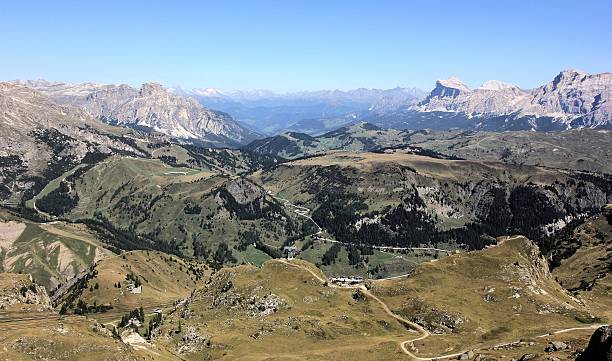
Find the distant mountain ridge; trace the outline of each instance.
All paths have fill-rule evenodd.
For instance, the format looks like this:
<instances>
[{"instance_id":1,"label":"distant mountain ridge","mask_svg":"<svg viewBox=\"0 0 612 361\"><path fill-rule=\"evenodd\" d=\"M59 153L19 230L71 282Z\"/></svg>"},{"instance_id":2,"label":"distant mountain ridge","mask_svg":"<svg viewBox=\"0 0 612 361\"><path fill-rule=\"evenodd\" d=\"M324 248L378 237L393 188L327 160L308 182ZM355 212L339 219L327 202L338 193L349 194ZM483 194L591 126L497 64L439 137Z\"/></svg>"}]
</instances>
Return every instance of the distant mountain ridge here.
<instances>
[{"instance_id":1,"label":"distant mountain ridge","mask_svg":"<svg viewBox=\"0 0 612 361\"><path fill-rule=\"evenodd\" d=\"M372 152L391 151L402 151L434 157L495 161L513 164L525 164L577 170L611 173L612 165L607 161L612 155L612 132L607 130L584 129L550 132L516 131L508 132L490 132L457 130L445 131L384 129L369 123L360 122L314 137L303 133L289 132L271 137L255 140L243 148L261 154L271 155L289 159L321 155L326 153L338 151L368 151Z\"/></svg>"},{"instance_id":2,"label":"distant mountain ridge","mask_svg":"<svg viewBox=\"0 0 612 361\"><path fill-rule=\"evenodd\" d=\"M79 107L96 117L110 124L141 128L148 128L177 138L209 142L216 145L233 146L249 142L255 138L255 134L238 124L228 114L206 108L193 99L174 95L157 83L144 83L139 90L125 84L105 84L87 83L79 84L53 83L45 81L18 81L18 83L30 87L48 95L58 103L71 105Z\"/></svg>"},{"instance_id":3,"label":"distant mountain ridge","mask_svg":"<svg viewBox=\"0 0 612 361\"><path fill-rule=\"evenodd\" d=\"M526 90L514 85L494 80L487 81L478 89L471 89L456 77L437 81L434 89L418 104L405 104L392 111L374 111L365 116L365 120L384 126L414 129L431 128L443 130L453 128L474 129L495 131L512 130L560 130L580 128L612 128L612 73L591 74L574 70L566 70L561 72L550 82L534 89Z\"/></svg>"},{"instance_id":4,"label":"distant mountain ridge","mask_svg":"<svg viewBox=\"0 0 612 361\"><path fill-rule=\"evenodd\" d=\"M347 91L337 90L303 91L283 94L265 90L223 92L213 88L191 89L185 89L178 87L171 90L176 94L196 99L203 105L229 113L237 120L248 127L260 133L271 135L287 131L294 131L307 133L313 135L318 135L358 120L362 114L374 110L394 110L404 104L415 104L424 97L425 93L419 89L413 88L372 89L362 88Z\"/></svg>"}]
</instances>

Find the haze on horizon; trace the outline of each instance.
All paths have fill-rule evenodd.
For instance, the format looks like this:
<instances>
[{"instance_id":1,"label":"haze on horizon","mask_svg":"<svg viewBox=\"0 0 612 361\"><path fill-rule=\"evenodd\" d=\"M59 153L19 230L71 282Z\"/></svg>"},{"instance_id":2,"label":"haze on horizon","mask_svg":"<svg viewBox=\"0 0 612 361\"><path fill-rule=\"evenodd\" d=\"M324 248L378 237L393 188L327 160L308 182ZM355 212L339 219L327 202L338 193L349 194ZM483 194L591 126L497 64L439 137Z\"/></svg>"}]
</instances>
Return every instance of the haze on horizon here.
<instances>
[{"instance_id":1,"label":"haze on horizon","mask_svg":"<svg viewBox=\"0 0 612 361\"><path fill-rule=\"evenodd\" d=\"M68 1L3 2L0 6L0 27L3 55L0 59L0 80L44 78L51 81L121 83L137 85L147 81L158 81L167 86L210 87L225 90L268 89L279 92L326 89L414 87L430 90L436 79L458 76L471 87L477 87L486 80L494 79L512 83L524 88L536 87L552 79L560 70L572 68L594 73L610 71L612 63L612 49L608 44L612 36L612 4L608 1L590 1L577 10L574 2L562 1L553 3L520 1L504 2L473 1L468 3L441 1L434 4L388 0L374 2L364 1L274 1L184 1L177 4L108 1L103 3ZM581 26L567 26L578 18Z\"/></svg>"}]
</instances>

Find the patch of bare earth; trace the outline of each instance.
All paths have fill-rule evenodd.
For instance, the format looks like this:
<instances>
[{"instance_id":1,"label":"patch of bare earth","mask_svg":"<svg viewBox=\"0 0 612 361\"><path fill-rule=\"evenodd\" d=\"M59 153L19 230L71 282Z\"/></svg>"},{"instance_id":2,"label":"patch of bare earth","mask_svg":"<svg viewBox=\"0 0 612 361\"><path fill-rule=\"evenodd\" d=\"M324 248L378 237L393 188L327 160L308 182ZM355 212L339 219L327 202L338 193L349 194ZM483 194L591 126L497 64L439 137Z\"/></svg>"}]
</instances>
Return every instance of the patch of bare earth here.
<instances>
[{"instance_id":1,"label":"patch of bare earth","mask_svg":"<svg viewBox=\"0 0 612 361\"><path fill-rule=\"evenodd\" d=\"M14 221L9 221L7 222L0 222L0 248L7 250L11 249L14 241L16 241L23 232L27 226L23 223Z\"/></svg>"}]
</instances>

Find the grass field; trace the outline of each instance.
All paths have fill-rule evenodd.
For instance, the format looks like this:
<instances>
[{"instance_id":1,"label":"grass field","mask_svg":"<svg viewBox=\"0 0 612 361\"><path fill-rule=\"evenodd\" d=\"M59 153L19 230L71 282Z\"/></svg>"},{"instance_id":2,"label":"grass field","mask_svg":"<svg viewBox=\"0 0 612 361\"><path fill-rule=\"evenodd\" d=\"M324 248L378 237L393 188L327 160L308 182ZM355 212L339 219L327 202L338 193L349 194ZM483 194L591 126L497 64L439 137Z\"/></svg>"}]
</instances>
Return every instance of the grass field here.
<instances>
[{"instance_id":1,"label":"grass field","mask_svg":"<svg viewBox=\"0 0 612 361\"><path fill-rule=\"evenodd\" d=\"M236 257L237 261L236 263L240 264L244 263L245 264L251 264L260 267L262 264L271 259L269 255L257 249L253 246L249 245L245 251L241 251L233 250L232 253Z\"/></svg>"},{"instance_id":2,"label":"grass field","mask_svg":"<svg viewBox=\"0 0 612 361\"><path fill-rule=\"evenodd\" d=\"M174 301L188 296L192 290L202 284L210 272L205 265L194 261L185 260L156 251L132 251L106 258L97 263L94 269L95 276L91 277L81 290L80 296L73 303L73 307L80 299L88 305L111 305L115 311L119 310L130 311L139 307L152 307L172 304ZM142 292L137 294L131 293L128 289L128 284L135 283L136 278L142 286Z\"/></svg>"},{"instance_id":3,"label":"grass field","mask_svg":"<svg viewBox=\"0 0 612 361\"><path fill-rule=\"evenodd\" d=\"M440 336L432 337L413 343L421 355L428 355L438 350L459 351L467 345L483 346L523 339L530 339L553 330L586 325L601 322L596 318L591 318L589 309L578 303L550 276L546 263L539 255L537 248L522 236L506 239L501 245L481 251L454 255L435 262L420 265L413 276L403 279L374 283L373 292L384 300L397 313L421 323L432 332L440 333Z\"/></svg>"}]
</instances>

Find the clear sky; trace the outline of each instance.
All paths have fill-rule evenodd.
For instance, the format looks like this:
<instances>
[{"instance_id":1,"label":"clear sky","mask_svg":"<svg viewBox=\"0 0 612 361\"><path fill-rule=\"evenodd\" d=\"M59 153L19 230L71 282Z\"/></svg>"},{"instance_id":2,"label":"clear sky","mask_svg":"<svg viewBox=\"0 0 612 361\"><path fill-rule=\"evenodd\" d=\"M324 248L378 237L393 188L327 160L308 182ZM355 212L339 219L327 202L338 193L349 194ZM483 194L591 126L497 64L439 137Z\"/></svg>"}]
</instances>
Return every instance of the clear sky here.
<instances>
[{"instance_id":1,"label":"clear sky","mask_svg":"<svg viewBox=\"0 0 612 361\"><path fill-rule=\"evenodd\" d=\"M60 1L0 0L0 80L45 78L51 80L73 82L93 81L98 82L139 84L146 81L158 81L168 86L213 87L224 89L268 89L283 91L369 87L415 86L428 91L437 79L456 75L473 88L488 79L503 80L527 88L549 81L562 69L575 68L594 73L612 71L612 1L518 1L489 0L485 1L335 0L234 1L230 0L202 1Z\"/></svg>"}]
</instances>

